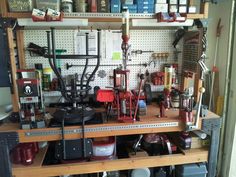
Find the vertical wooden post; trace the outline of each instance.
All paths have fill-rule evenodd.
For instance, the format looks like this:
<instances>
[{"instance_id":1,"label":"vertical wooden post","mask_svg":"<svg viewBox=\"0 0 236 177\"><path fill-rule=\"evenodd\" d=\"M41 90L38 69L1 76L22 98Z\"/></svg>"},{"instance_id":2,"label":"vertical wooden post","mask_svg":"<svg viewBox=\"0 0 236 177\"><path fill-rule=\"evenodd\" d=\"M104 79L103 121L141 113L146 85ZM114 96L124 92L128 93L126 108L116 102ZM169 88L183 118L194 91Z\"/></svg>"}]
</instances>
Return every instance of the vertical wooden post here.
<instances>
[{"instance_id":1,"label":"vertical wooden post","mask_svg":"<svg viewBox=\"0 0 236 177\"><path fill-rule=\"evenodd\" d=\"M20 29L21 30L17 30L16 33L17 47L18 53L19 63L19 67L20 69L24 69L26 68L25 57L24 41L24 30Z\"/></svg>"},{"instance_id":2,"label":"vertical wooden post","mask_svg":"<svg viewBox=\"0 0 236 177\"><path fill-rule=\"evenodd\" d=\"M204 2L206 3L201 3L200 12L202 14L204 14L204 18L208 18L209 10L209 2Z\"/></svg>"},{"instance_id":3,"label":"vertical wooden post","mask_svg":"<svg viewBox=\"0 0 236 177\"><path fill-rule=\"evenodd\" d=\"M7 4L7 0L0 0L0 13L2 17L8 17L8 11Z\"/></svg>"},{"instance_id":4,"label":"vertical wooden post","mask_svg":"<svg viewBox=\"0 0 236 177\"><path fill-rule=\"evenodd\" d=\"M13 37L13 33L12 28L7 28L7 37L8 41L9 53L11 67L10 70L11 68L12 80L12 98L13 112L19 112L19 104L18 93L16 79L17 79L16 74L17 70L15 58L14 44Z\"/></svg>"}]
</instances>

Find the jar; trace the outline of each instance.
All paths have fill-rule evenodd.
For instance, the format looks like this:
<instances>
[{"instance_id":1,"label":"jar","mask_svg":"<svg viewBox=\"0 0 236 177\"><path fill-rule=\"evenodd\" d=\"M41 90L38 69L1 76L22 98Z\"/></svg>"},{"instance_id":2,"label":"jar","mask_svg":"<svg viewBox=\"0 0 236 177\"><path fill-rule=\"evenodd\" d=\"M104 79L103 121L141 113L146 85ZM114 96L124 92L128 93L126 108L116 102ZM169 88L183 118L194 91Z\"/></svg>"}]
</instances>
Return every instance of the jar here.
<instances>
[{"instance_id":1,"label":"jar","mask_svg":"<svg viewBox=\"0 0 236 177\"><path fill-rule=\"evenodd\" d=\"M76 12L82 12L83 13L87 11L87 4L85 0L75 0L75 8Z\"/></svg>"},{"instance_id":2,"label":"jar","mask_svg":"<svg viewBox=\"0 0 236 177\"><path fill-rule=\"evenodd\" d=\"M50 68L44 68L43 71L43 90L45 91L49 91L50 89L50 85L52 81L53 75L53 70Z\"/></svg>"},{"instance_id":3,"label":"jar","mask_svg":"<svg viewBox=\"0 0 236 177\"><path fill-rule=\"evenodd\" d=\"M62 0L61 3L61 10L66 13L72 13L73 11L73 1L71 0Z\"/></svg>"}]
</instances>

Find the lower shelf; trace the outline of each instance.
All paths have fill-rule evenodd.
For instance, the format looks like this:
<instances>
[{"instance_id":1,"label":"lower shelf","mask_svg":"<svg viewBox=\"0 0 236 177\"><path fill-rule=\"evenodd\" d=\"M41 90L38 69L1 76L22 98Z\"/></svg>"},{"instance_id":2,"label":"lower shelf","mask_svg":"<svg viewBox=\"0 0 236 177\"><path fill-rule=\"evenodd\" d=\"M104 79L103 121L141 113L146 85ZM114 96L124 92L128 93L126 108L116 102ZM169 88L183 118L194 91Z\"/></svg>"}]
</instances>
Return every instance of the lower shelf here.
<instances>
[{"instance_id":1,"label":"lower shelf","mask_svg":"<svg viewBox=\"0 0 236 177\"><path fill-rule=\"evenodd\" d=\"M208 150L204 148L199 148L201 149L196 149L186 150L179 154L169 155L156 156L142 157L130 158L114 160L99 161L79 163L67 164L55 165L45 166L41 166L41 163L34 164L31 166L26 167L24 166L13 166L13 176L18 177L23 177L27 176L34 177L43 177L54 176L80 174L93 173L107 171L123 170L139 168L146 167L159 167L163 166L176 165L192 163L205 162L208 160ZM44 153L39 153L37 158L41 158L41 162L45 155L46 149Z\"/></svg>"}]
</instances>

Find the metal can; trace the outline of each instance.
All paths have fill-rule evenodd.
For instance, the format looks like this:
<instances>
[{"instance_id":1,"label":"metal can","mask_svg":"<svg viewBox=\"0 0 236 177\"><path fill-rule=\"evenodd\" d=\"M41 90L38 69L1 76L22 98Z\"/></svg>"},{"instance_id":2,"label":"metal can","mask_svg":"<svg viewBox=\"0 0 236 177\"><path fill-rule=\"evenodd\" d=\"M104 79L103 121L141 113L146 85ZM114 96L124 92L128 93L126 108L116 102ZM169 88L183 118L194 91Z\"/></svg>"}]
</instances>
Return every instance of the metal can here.
<instances>
[{"instance_id":1,"label":"metal can","mask_svg":"<svg viewBox=\"0 0 236 177\"><path fill-rule=\"evenodd\" d=\"M50 85L52 80L52 76L53 72L51 68L44 68L43 71L43 90L45 91L49 91L50 89Z\"/></svg>"},{"instance_id":2,"label":"metal can","mask_svg":"<svg viewBox=\"0 0 236 177\"><path fill-rule=\"evenodd\" d=\"M75 0L75 8L76 12L82 12L83 13L87 11L87 4L85 0Z\"/></svg>"},{"instance_id":3,"label":"metal can","mask_svg":"<svg viewBox=\"0 0 236 177\"><path fill-rule=\"evenodd\" d=\"M61 10L66 13L72 13L73 11L73 1L71 0L62 0L61 3Z\"/></svg>"}]
</instances>

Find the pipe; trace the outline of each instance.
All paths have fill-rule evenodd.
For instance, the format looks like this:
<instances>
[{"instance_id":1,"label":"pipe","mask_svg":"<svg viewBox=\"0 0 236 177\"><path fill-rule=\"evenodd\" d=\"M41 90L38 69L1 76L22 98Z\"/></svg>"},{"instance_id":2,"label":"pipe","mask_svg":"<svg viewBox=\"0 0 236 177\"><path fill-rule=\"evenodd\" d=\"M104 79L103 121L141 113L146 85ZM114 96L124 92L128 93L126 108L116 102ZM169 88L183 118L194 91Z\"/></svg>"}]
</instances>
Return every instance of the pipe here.
<instances>
[{"instance_id":1,"label":"pipe","mask_svg":"<svg viewBox=\"0 0 236 177\"><path fill-rule=\"evenodd\" d=\"M218 153L219 158L219 162L217 167L218 169L218 173L222 175L219 176L225 176L225 175L221 173L223 172L221 166L223 164L222 161L224 155L223 151L224 152L225 147L223 146L225 143L226 134L227 128L226 130L225 126L228 122L228 120L226 120L227 115L228 117L229 98L231 83L232 70L233 60L233 55L234 39L235 33L234 35L235 30L236 6L235 7L236 1L236 0L233 0L232 2L231 11L230 22L228 48L228 52L226 70L226 74L225 81L226 79L224 97L225 99L223 107L222 124L220 140L219 155ZM229 166L228 166L226 171L230 172L229 171Z\"/></svg>"},{"instance_id":2,"label":"pipe","mask_svg":"<svg viewBox=\"0 0 236 177\"><path fill-rule=\"evenodd\" d=\"M81 91L83 88L84 76L85 76L88 66L88 59L86 59L86 61L84 69L82 74L80 83L81 87ZM88 38L89 33L86 33L86 55L88 55L88 51L89 43L88 45L89 41L89 36Z\"/></svg>"},{"instance_id":3,"label":"pipe","mask_svg":"<svg viewBox=\"0 0 236 177\"><path fill-rule=\"evenodd\" d=\"M56 75L59 80L60 83L62 96L68 101L72 102L72 99L69 97L68 96L66 92L66 87L64 82L59 71L56 66L56 48L55 44L56 46L55 42L56 44L55 39L55 28L51 28L51 34L52 46L52 50L53 62L52 62L49 57L49 61L50 60L49 63L51 63L50 65ZM49 47L48 45L49 49L51 49L49 44ZM51 51L48 52L51 53ZM50 43L49 40L48 42Z\"/></svg>"}]
</instances>

